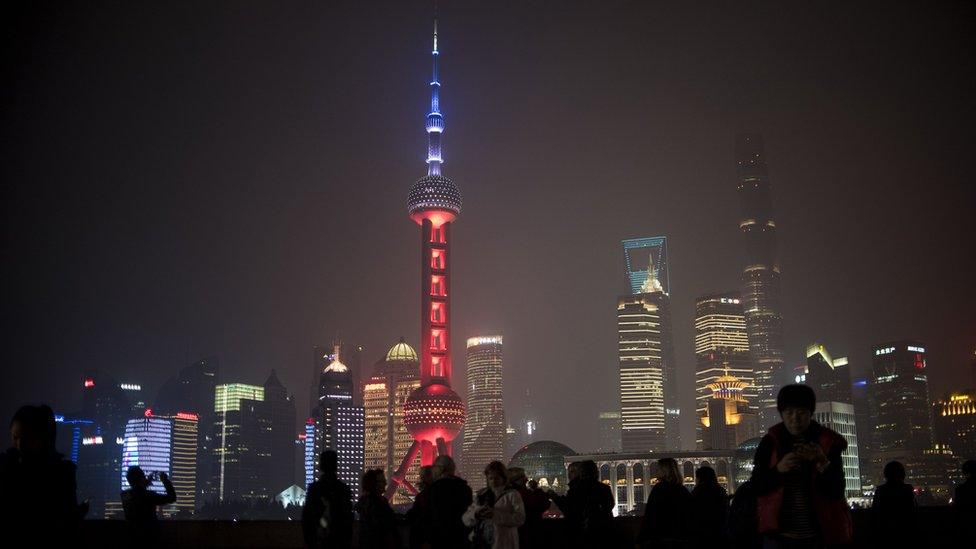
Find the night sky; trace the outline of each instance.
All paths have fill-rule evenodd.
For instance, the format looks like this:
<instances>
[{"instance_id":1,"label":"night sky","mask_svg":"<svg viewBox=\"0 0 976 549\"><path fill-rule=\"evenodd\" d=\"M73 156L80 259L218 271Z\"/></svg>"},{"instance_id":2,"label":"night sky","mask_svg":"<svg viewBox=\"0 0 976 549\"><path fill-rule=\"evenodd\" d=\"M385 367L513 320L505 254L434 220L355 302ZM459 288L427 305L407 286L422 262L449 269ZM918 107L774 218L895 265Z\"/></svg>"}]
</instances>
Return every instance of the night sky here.
<instances>
[{"instance_id":1,"label":"night sky","mask_svg":"<svg viewBox=\"0 0 976 549\"><path fill-rule=\"evenodd\" d=\"M738 289L744 255L732 147L736 132L761 131L765 139L780 249L787 364L799 364L808 343L822 341L834 356L849 356L855 374L869 368L872 343L915 337L927 346L932 396L970 384L970 360L976 344L976 203L973 192L976 6L968 2L878 3L723 2L717 3L586 2L443 2L439 6L445 167L464 195L464 210L454 228L453 333L456 386L463 395L464 338L499 333L505 337L505 399L509 416L519 416L529 386L543 436L585 451L597 446L597 412L617 408L616 296L625 292L621 238L667 235L685 444L693 445L693 300L703 293ZM100 368L154 391L190 359L219 354L222 380L261 383L273 367L306 412L311 346L340 336L348 343L365 345L370 365L402 335L416 347L419 334L419 229L406 217L406 190L424 173L432 8L429 2L88 2L52 8L19 1L3 9L2 149L3 337L0 418L27 401L45 401L64 413L79 408L84 368Z\"/></svg>"}]
</instances>

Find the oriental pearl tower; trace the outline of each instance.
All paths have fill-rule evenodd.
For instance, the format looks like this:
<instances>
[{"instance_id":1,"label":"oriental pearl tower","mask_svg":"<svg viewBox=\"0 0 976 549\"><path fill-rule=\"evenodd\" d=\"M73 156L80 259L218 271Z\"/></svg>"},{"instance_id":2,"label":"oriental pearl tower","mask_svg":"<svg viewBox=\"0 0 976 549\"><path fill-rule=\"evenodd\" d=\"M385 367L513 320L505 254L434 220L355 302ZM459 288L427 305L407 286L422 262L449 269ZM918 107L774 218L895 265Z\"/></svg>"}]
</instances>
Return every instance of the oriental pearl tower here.
<instances>
[{"instance_id":1,"label":"oriental pearl tower","mask_svg":"<svg viewBox=\"0 0 976 549\"><path fill-rule=\"evenodd\" d=\"M422 465L431 465L436 455L452 455L452 442L464 424L465 407L461 398L451 389L452 369L450 338L450 294L451 228L461 209L461 192L451 179L442 174L441 137L445 127L439 104L440 87L438 65L437 21L435 17L433 36L431 94L430 112L426 115L426 131L428 135L427 162L427 175L419 179L409 191L407 203L410 218L421 227L421 353L420 370L421 386L412 392L403 405L404 424L415 440L392 478L386 496L390 499L399 485L416 495L417 491L406 478L406 472L420 453Z\"/></svg>"}]
</instances>

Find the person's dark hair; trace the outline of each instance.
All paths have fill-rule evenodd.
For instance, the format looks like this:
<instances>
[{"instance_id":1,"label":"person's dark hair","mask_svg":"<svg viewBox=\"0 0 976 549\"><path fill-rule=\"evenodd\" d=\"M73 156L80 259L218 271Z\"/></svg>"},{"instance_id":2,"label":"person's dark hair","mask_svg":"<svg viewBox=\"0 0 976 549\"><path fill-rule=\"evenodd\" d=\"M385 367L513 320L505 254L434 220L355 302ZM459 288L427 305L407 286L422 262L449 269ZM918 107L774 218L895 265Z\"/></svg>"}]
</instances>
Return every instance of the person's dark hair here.
<instances>
[{"instance_id":1,"label":"person's dark hair","mask_svg":"<svg viewBox=\"0 0 976 549\"><path fill-rule=\"evenodd\" d=\"M36 428L38 415L37 412L37 407L30 405L24 405L17 409L10 422L10 428L16 423L20 423L23 427L30 428Z\"/></svg>"},{"instance_id":2,"label":"person's dark hair","mask_svg":"<svg viewBox=\"0 0 976 549\"><path fill-rule=\"evenodd\" d=\"M906 477L906 470L903 464L898 461L891 461L884 466L883 475L887 481L892 481L903 482Z\"/></svg>"},{"instance_id":3,"label":"person's dark hair","mask_svg":"<svg viewBox=\"0 0 976 549\"><path fill-rule=\"evenodd\" d=\"M337 454L333 449L328 449L320 453L319 464L319 470L324 473L336 473L338 466L338 459Z\"/></svg>"},{"instance_id":4,"label":"person's dark hair","mask_svg":"<svg viewBox=\"0 0 976 549\"><path fill-rule=\"evenodd\" d=\"M672 458L661 458L657 462L659 472L658 477L659 481L667 482L679 486L683 485L683 476L680 468L676 460Z\"/></svg>"},{"instance_id":5,"label":"person's dark hair","mask_svg":"<svg viewBox=\"0 0 976 549\"><path fill-rule=\"evenodd\" d=\"M369 469L363 474L362 483L362 491L363 495L375 494L379 496L379 479L385 475L384 470L376 468L378 469Z\"/></svg>"},{"instance_id":6,"label":"person's dark hair","mask_svg":"<svg viewBox=\"0 0 976 549\"><path fill-rule=\"evenodd\" d=\"M130 466L126 472L126 479L130 485L130 487L137 487L137 481L138 481L145 477L144 471L138 466ZM141 482L138 487L142 487Z\"/></svg>"},{"instance_id":7,"label":"person's dark hair","mask_svg":"<svg viewBox=\"0 0 976 549\"><path fill-rule=\"evenodd\" d=\"M527 485L530 490L534 490L538 488L538 483L539 482L534 479L528 481Z\"/></svg>"},{"instance_id":8,"label":"person's dark hair","mask_svg":"<svg viewBox=\"0 0 976 549\"><path fill-rule=\"evenodd\" d=\"M599 481L599 470L596 464L593 460L580 461L580 479Z\"/></svg>"},{"instance_id":9,"label":"person's dark hair","mask_svg":"<svg viewBox=\"0 0 976 549\"><path fill-rule=\"evenodd\" d=\"M696 481L698 485L713 487L714 486L719 486L715 470L709 466L702 466L697 469L695 473Z\"/></svg>"},{"instance_id":10,"label":"person's dark hair","mask_svg":"<svg viewBox=\"0 0 976 549\"><path fill-rule=\"evenodd\" d=\"M56 443L57 425L55 415L52 408L46 404L42 404L37 407L38 420L45 443L50 450L54 450Z\"/></svg>"},{"instance_id":11,"label":"person's dark hair","mask_svg":"<svg viewBox=\"0 0 976 549\"><path fill-rule=\"evenodd\" d=\"M777 409L781 414L786 408L793 407L807 409L812 413L815 411L816 401L816 395L812 388L806 385L798 384L791 384L783 387L779 390L777 397Z\"/></svg>"},{"instance_id":12,"label":"person's dark hair","mask_svg":"<svg viewBox=\"0 0 976 549\"><path fill-rule=\"evenodd\" d=\"M507 482L508 478L507 469L503 463L499 461L493 461L488 464L484 470L484 474L486 475L490 472L494 471L498 475Z\"/></svg>"},{"instance_id":13,"label":"person's dark hair","mask_svg":"<svg viewBox=\"0 0 976 549\"><path fill-rule=\"evenodd\" d=\"M967 475L972 475L976 474L976 460L968 460L963 463L961 468L963 473Z\"/></svg>"}]
</instances>

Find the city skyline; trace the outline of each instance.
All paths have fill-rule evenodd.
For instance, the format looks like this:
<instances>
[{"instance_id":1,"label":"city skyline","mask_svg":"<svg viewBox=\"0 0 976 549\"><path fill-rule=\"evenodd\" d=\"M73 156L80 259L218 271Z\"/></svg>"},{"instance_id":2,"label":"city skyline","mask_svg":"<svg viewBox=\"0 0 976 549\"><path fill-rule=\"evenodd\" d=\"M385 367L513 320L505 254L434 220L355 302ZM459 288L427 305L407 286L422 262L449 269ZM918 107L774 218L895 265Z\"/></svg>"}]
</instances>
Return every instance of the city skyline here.
<instances>
[{"instance_id":1,"label":"city skyline","mask_svg":"<svg viewBox=\"0 0 976 549\"><path fill-rule=\"evenodd\" d=\"M802 24L797 17L776 9L751 21L727 12L692 21L682 7L656 24L640 9L630 17L577 6L540 28L541 13L522 7L502 19L476 6L440 14L457 54L445 63L451 75L452 138L451 173L463 174L470 208L456 234L453 348L475 333L506 333L506 410L520 409L522 389L530 386L545 437L583 450L598 444L598 415L615 396L613 299L620 291L620 239L643 234L667 235L674 338L683 411L694 410L694 299L701 294L737 289L743 259L731 142L742 129L764 133L782 264L785 367L803 363L806 343L822 341L864 374L878 342L906 339L926 342L932 397L969 385L974 326L968 315L972 206L961 190L972 165L955 118L972 116L942 83L901 87L898 67L855 60L835 64L871 19L862 7ZM416 241L402 214L403 185L415 172L424 54L428 17L405 7L382 19L361 8L343 7L334 21L319 11L285 35L275 28L248 43L231 24L211 20L216 46L194 38L166 38L160 50L175 72L141 69L155 66L133 47L110 72L101 59L107 48L159 39L170 26L193 25L177 12L118 31L90 52L75 52L78 70L61 82L48 72L25 70L5 101L5 135L13 159L4 172L13 184L5 194L5 309L19 324L7 336L3 360L13 368L2 394L4 418L25 401L48 401L62 412L78 410L83 370L99 368L156 391L168 378L202 357L220 356L221 382L260 381L273 367L297 399L307 394L309 348L336 332L365 343L367 362L378 359L399 334L416 334ZM921 74L957 74L961 38L945 32L914 51L869 28L866 42L896 53ZM688 45L679 31L707 29L721 18L746 24L738 53L728 53L741 75L700 57L720 45L716 38ZM32 18L38 44L68 44L92 37L61 15L45 30ZM800 71L786 64L786 55L759 47L761 31L773 33L763 40L812 61ZM841 45L803 45L802 37L830 28ZM135 12L119 7L83 17L116 23ZM782 78L784 90L758 89L748 78ZM683 414L682 439L694 441L693 414ZM597 43L613 45L614 60L588 53ZM949 15L925 15L935 28L954 28ZM210 86L187 86L209 72L221 77ZM922 96L919 114L903 114L901 106ZM500 44L489 39L512 32L520 38ZM194 61L178 62L187 50L204 52ZM240 14L237 22L257 22L263 14ZM826 93L801 90L811 82L824 85ZM336 23L350 20L363 23L356 32ZM649 42L647 27L668 31ZM604 140L601 129L613 127L618 137ZM562 45L570 47L565 60L553 54ZM248 55L230 54L239 40ZM463 373L453 385L463 395ZM279 66L283 52L295 62ZM565 411L567 400L585 404ZM851 88L827 82L853 80Z\"/></svg>"}]
</instances>

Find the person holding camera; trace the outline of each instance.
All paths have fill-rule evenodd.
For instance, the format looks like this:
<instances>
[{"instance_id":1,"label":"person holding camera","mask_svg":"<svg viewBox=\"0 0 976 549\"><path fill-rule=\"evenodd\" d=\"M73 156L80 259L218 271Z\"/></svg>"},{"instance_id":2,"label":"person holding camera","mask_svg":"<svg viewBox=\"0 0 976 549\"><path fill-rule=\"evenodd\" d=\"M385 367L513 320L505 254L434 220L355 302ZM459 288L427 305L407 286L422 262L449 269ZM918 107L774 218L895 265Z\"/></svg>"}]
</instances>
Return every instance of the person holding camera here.
<instances>
[{"instance_id":1,"label":"person holding camera","mask_svg":"<svg viewBox=\"0 0 976 549\"><path fill-rule=\"evenodd\" d=\"M777 405L782 421L772 427L762 439L755 453L752 480L757 496L758 527L766 548L785 549L801 548L810 549L850 543L852 536L850 511L845 498L845 479L841 454L848 444L841 435L813 420L816 398L813 389L805 385L786 385L778 392Z\"/></svg>"},{"instance_id":2,"label":"person holding camera","mask_svg":"<svg viewBox=\"0 0 976 549\"><path fill-rule=\"evenodd\" d=\"M156 510L158 506L176 503L176 492L166 472L158 472L158 478L165 488L165 494L159 494L148 489L157 476L157 472L148 477L139 466L130 466L125 474L130 487L121 493L121 499L125 518L129 525L130 537L134 546L152 547L157 543L159 534L159 526Z\"/></svg>"}]
</instances>

